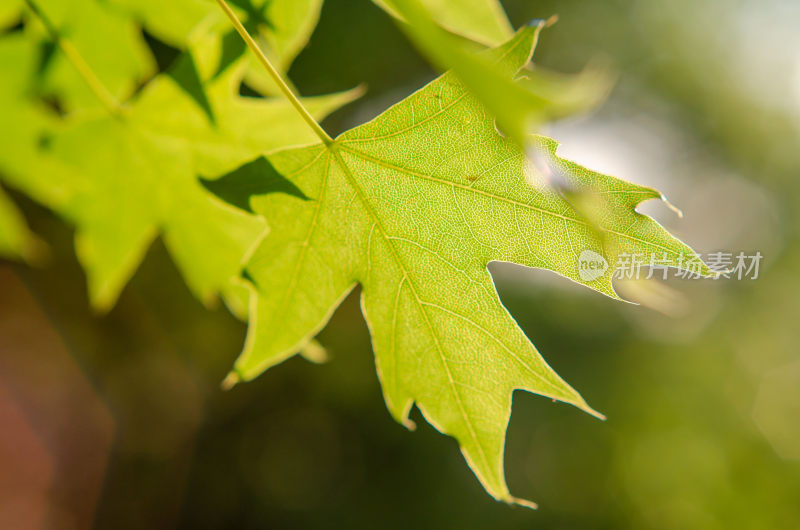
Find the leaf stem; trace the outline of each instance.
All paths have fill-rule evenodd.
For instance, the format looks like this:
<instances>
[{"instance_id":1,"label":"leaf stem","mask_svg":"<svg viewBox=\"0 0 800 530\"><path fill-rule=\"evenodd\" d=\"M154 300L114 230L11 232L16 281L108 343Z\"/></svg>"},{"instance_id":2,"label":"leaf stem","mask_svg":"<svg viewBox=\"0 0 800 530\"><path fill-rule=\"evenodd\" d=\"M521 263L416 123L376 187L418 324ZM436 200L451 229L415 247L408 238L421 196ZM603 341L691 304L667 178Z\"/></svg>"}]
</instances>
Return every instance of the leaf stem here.
<instances>
[{"instance_id":1,"label":"leaf stem","mask_svg":"<svg viewBox=\"0 0 800 530\"><path fill-rule=\"evenodd\" d=\"M217 2L228 17L241 37L250 49L256 56L280 90L324 144L331 145L333 140L312 116L269 60L229 6L225 0L217 0Z\"/></svg>"},{"instance_id":2,"label":"leaf stem","mask_svg":"<svg viewBox=\"0 0 800 530\"><path fill-rule=\"evenodd\" d=\"M90 89L112 115L119 115L121 110L120 105L103 84L70 41L61 36L59 32L50 20L33 0L24 0L28 8L42 23L49 35L87 84Z\"/></svg>"}]
</instances>

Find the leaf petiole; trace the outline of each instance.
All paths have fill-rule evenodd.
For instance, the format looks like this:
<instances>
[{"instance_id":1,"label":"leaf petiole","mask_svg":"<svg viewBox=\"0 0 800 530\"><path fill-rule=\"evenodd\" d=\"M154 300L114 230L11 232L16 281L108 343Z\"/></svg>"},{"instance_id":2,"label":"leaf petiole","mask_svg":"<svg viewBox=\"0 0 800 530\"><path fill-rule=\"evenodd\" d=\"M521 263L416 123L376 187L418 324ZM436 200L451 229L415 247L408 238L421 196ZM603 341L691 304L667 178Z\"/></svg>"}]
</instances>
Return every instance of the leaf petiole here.
<instances>
[{"instance_id":1,"label":"leaf petiole","mask_svg":"<svg viewBox=\"0 0 800 530\"><path fill-rule=\"evenodd\" d=\"M284 79L271 63L269 60L229 6L225 0L217 0L217 2L230 20L241 37L250 49L257 57L277 86L313 131L325 145L329 145L333 143L333 139L329 136L303 105Z\"/></svg>"}]
</instances>

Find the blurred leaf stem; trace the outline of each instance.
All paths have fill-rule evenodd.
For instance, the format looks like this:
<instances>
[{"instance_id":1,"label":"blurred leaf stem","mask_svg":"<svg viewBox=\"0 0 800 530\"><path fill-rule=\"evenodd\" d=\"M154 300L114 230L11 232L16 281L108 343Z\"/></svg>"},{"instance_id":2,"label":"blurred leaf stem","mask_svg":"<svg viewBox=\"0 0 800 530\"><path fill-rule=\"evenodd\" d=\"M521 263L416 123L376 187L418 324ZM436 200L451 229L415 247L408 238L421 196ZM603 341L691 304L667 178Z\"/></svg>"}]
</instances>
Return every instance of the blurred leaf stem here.
<instances>
[{"instance_id":1,"label":"blurred leaf stem","mask_svg":"<svg viewBox=\"0 0 800 530\"><path fill-rule=\"evenodd\" d=\"M54 42L61 50L79 74L85 81L90 89L112 115L117 116L121 114L121 106L110 93L70 41L63 37L53 23L35 2L34 0L24 0L27 6L36 18L40 20L47 32Z\"/></svg>"}]
</instances>

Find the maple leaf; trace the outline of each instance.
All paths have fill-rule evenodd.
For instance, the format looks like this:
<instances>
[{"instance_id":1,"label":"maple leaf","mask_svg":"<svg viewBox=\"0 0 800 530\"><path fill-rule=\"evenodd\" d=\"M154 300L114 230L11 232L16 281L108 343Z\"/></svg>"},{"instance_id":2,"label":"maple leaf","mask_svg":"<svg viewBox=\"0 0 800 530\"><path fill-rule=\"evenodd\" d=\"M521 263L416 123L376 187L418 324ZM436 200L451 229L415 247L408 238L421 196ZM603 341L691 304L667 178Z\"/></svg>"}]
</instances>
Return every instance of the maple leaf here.
<instances>
[{"instance_id":1,"label":"maple leaf","mask_svg":"<svg viewBox=\"0 0 800 530\"><path fill-rule=\"evenodd\" d=\"M159 0L110 0L116 5L130 13L149 31L168 44L181 48L192 47L197 51L202 47L202 53L196 53L202 71L209 61L214 62L215 74L222 72L241 57L246 48L214 3L207 0L176 0L166 3ZM282 72L287 71L292 62L308 41L318 22L322 0L237 0L232 3L247 29L254 35L261 49ZM262 69L251 57L247 55L248 67L243 78L251 88L268 95L277 93L276 87Z\"/></svg>"},{"instance_id":2,"label":"maple leaf","mask_svg":"<svg viewBox=\"0 0 800 530\"><path fill-rule=\"evenodd\" d=\"M14 171L36 159L36 151L35 146L39 138L40 129L50 123L45 113L35 105L29 104L20 100L20 95L26 92L26 83L21 79L28 79L36 65L30 60L34 56L35 45L19 35L10 35L0 40L0 77L3 81L0 85L0 113L3 117L3 127L0 127L0 181L7 174ZM28 229L21 212L16 207L9 196L0 190L0 256L30 260L40 245Z\"/></svg>"},{"instance_id":3,"label":"maple leaf","mask_svg":"<svg viewBox=\"0 0 800 530\"><path fill-rule=\"evenodd\" d=\"M487 108L495 118L500 129L522 145L528 144L528 135L546 122L591 108L603 100L612 86L612 77L606 67L593 65L576 75L565 75L538 68L526 69L523 74L513 77L499 65L490 61L481 54L472 53L463 42L444 30L436 17L437 13L422 0L385 0L403 17L401 27L420 51L441 69L452 71L461 81ZM547 20L537 19L528 24L536 28L534 40L538 40L539 32L558 18L552 17Z\"/></svg>"},{"instance_id":4,"label":"maple leaf","mask_svg":"<svg viewBox=\"0 0 800 530\"><path fill-rule=\"evenodd\" d=\"M226 383L249 380L298 352L327 323L333 311L358 283L362 286L361 306L370 330L377 368L387 406L394 418L410 427L409 413L414 403L433 427L457 439L465 459L489 494L499 500L531 505L510 495L504 478L503 450L513 391L519 388L573 405L593 415L600 416L550 368L501 303L487 266L491 261L505 261L548 270L617 299L612 283L613 266L584 280L578 265L583 250L612 265L622 253L662 257L695 256L694 252L650 218L634 211L639 202L662 197L658 191L588 170L556 155L557 142L539 135L531 140L570 184L595 199L590 205L600 225L587 222L561 195L540 184L543 178L517 143L497 133L492 116L452 73L447 73L369 122L321 144L274 153L251 179L224 177L216 182L217 194L235 204L243 204L265 217L272 230L250 256L244 274L253 291L246 344ZM538 28L527 27L487 56L511 76L530 60ZM252 191L279 178L290 182L293 192L264 194Z\"/></svg>"},{"instance_id":5,"label":"maple leaf","mask_svg":"<svg viewBox=\"0 0 800 530\"><path fill-rule=\"evenodd\" d=\"M200 0L175 0L166 4L159 0L110 0L130 12L152 33L170 44L181 47L196 37L198 27L203 26L204 53L198 54L201 58L217 57L216 68L222 71L234 59L242 55L246 46L231 29L224 16L211 2ZM230 2L247 31L253 35L262 50L279 71L286 72L294 59L308 41L319 19L323 0L237 0ZM440 26L454 33L483 44L496 45L507 40L514 32L498 0L469 0L458 2L435 0L422 1ZM264 94L277 94L276 86L253 56L248 56L249 66L244 78L248 85ZM375 4L397 18L401 15L383 0L373 0Z\"/></svg>"},{"instance_id":6,"label":"maple leaf","mask_svg":"<svg viewBox=\"0 0 800 530\"><path fill-rule=\"evenodd\" d=\"M444 0L419 0L440 27L478 43L491 46L498 45L508 40L514 33L510 23L500 3L496 0L462 0L458 2ZM394 0L372 0L393 16L405 22L407 13L397 9Z\"/></svg>"},{"instance_id":7,"label":"maple leaf","mask_svg":"<svg viewBox=\"0 0 800 530\"><path fill-rule=\"evenodd\" d=\"M210 301L216 293L230 288L230 278L238 274L244 254L265 230L263 220L221 203L201 186L197 176L215 177L272 148L308 143L313 136L285 100L250 98L237 95L244 64L231 67L224 75L202 82L191 54L185 54L167 72L153 79L134 101L112 114L100 109L68 115L63 121L32 129L34 122L24 121L29 114L39 116L23 78L9 83L11 94L1 100L19 120L20 138L0 147L0 165L5 181L76 223L76 251L87 273L91 300L96 309L106 310L113 304L155 236L161 234L191 289L202 300ZM30 45L9 46L9 80L31 71L37 57ZM352 91L304 100L315 115L320 118L358 95Z\"/></svg>"},{"instance_id":8,"label":"maple leaf","mask_svg":"<svg viewBox=\"0 0 800 530\"><path fill-rule=\"evenodd\" d=\"M66 39L70 48L80 51L81 60L89 65L110 97L118 101L123 101L131 96L142 81L155 73L156 65L134 21L96 0L38 0L36 4L27 3L24 31L30 40L37 43L41 52L37 60L37 90L46 97L54 100L64 112L90 108L101 108L102 104L74 64L60 51L51 37L54 28L58 28L58 34ZM10 4L23 4L22 0L12 0ZM43 19L41 13L47 13Z\"/></svg>"}]
</instances>

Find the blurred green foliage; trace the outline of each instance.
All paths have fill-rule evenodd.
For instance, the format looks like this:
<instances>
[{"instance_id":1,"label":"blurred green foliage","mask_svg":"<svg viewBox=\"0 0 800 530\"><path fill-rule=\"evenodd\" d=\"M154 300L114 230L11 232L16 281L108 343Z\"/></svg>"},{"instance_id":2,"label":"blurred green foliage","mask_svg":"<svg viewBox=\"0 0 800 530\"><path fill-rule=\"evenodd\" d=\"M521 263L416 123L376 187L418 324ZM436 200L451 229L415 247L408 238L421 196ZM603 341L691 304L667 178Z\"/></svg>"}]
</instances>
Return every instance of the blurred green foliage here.
<instances>
[{"instance_id":1,"label":"blurred green foliage","mask_svg":"<svg viewBox=\"0 0 800 530\"><path fill-rule=\"evenodd\" d=\"M115 309L101 320L91 315L68 227L14 191L35 232L51 243L49 263L41 269L3 263L20 279L114 418L114 440L94 519L95 528L443 528L792 528L800 525L800 474L798 412L800 380L797 321L800 261L798 230L800 88L779 89L793 77L796 64L768 60L799 48L785 27L798 13L792 2L612 0L602 1L504 1L515 25L558 12L561 21L543 34L538 60L560 70L579 70L587 57L601 53L619 65L619 83L609 103L593 117L561 131L585 128L611 136L593 141L624 147L632 139L609 125L658 122L658 127L633 132L651 135L668 156L659 159L646 149L641 155L667 167L645 166L645 170L666 176L672 199L686 209L684 221L665 220L684 231L700 250L761 250L765 257L758 281L669 282L685 294L688 310L670 318L641 307L627 307L537 272L501 267L494 269L503 300L555 369L610 419L605 424L532 395L517 393L506 447L506 468L510 489L541 504L537 513L490 501L463 462L454 443L418 420L418 433L410 434L391 419L382 402L368 338L355 295L348 299L319 338L332 359L319 367L295 357L249 384L223 394L217 387L240 348L245 328L222 308L209 312L192 297L161 244L154 245ZM334 134L377 114L434 75L384 13L367 1L327 0L309 46L298 57L288 74L304 95L323 94L366 83L370 91L355 107L338 111L323 123ZM17 382L26 344L3 342L1 381L23 395ZM69 528L68 505L54 497L53 528ZM49 351L38 351L26 361L46 373ZM79 488L76 475L55 474L63 488ZM621 178L649 178L622 172Z\"/></svg>"}]
</instances>

